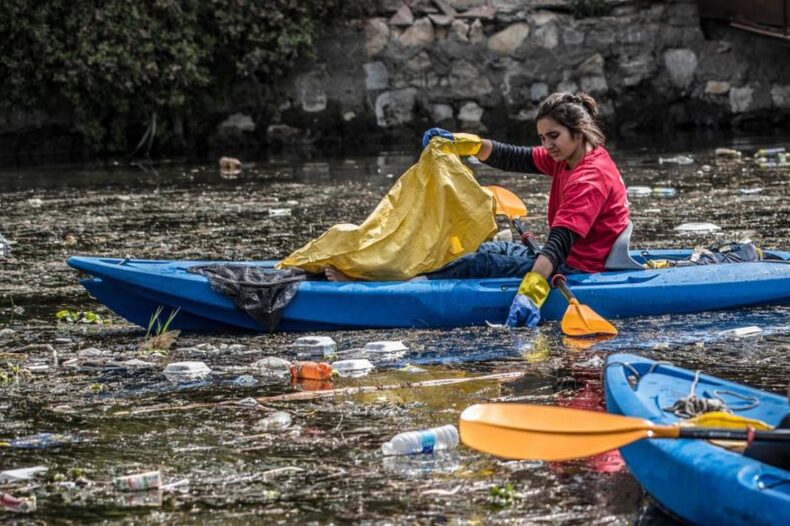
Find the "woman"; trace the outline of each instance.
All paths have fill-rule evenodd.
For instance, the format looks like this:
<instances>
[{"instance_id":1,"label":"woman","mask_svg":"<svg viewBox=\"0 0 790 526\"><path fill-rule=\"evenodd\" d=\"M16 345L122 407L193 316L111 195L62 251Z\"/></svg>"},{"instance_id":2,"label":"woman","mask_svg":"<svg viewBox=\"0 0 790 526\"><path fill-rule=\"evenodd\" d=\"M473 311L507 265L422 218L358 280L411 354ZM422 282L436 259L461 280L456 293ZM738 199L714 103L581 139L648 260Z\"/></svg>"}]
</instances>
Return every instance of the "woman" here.
<instances>
[{"instance_id":1,"label":"woman","mask_svg":"<svg viewBox=\"0 0 790 526\"><path fill-rule=\"evenodd\" d=\"M561 92L549 95L538 107L536 125L541 147L512 146L463 134L456 135L438 128L429 129L423 136L423 147L435 136L453 140L460 155L473 155L490 166L504 170L546 174L552 178L548 210L549 236L536 258L523 246L511 243L484 243L476 253L464 256L426 277L431 279L470 278L524 276L509 313L507 324L511 326L524 325L535 327L540 320L539 310L549 293L548 277L557 270L564 273L601 271L616 239L630 223L625 186L619 171L603 145L605 138L596 121L597 105L592 97L584 93Z\"/></svg>"}]
</instances>

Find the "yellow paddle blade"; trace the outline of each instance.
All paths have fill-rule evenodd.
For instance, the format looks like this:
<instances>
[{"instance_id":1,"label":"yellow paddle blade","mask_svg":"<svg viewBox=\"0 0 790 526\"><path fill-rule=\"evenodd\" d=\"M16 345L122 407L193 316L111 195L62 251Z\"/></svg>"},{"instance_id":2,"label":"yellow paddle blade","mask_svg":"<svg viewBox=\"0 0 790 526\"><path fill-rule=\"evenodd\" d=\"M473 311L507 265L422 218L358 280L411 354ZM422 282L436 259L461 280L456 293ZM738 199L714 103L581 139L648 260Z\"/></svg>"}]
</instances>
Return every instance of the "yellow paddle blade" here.
<instances>
[{"instance_id":1,"label":"yellow paddle blade","mask_svg":"<svg viewBox=\"0 0 790 526\"><path fill-rule=\"evenodd\" d=\"M468 407L461 415L459 424L460 438L464 444L474 449L508 459L521 459L555 461L575 459L605 452L640 439L662 434L663 429L646 420L603 413L564 408L523 404L479 404Z\"/></svg>"},{"instance_id":2,"label":"yellow paddle blade","mask_svg":"<svg viewBox=\"0 0 790 526\"><path fill-rule=\"evenodd\" d=\"M508 189L494 185L484 187L494 195L496 202L496 215L506 215L510 220L525 216L528 214L526 206L520 198Z\"/></svg>"},{"instance_id":3,"label":"yellow paddle blade","mask_svg":"<svg viewBox=\"0 0 790 526\"><path fill-rule=\"evenodd\" d=\"M577 299L574 298L569 301L569 305L561 321L561 328L564 334L571 336L609 335L613 336L618 334L617 329L610 323L599 315L588 306L580 304Z\"/></svg>"},{"instance_id":4,"label":"yellow paddle blade","mask_svg":"<svg viewBox=\"0 0 790 526\"><path fill-rule=\"evenodd\" d=\"M708 412L696 416L681 423L682 426L706 427L723 428L744 429L750 426L757 430L771 430L774 428L763 421L723 412Z\"/></svg>"}]
</instances>

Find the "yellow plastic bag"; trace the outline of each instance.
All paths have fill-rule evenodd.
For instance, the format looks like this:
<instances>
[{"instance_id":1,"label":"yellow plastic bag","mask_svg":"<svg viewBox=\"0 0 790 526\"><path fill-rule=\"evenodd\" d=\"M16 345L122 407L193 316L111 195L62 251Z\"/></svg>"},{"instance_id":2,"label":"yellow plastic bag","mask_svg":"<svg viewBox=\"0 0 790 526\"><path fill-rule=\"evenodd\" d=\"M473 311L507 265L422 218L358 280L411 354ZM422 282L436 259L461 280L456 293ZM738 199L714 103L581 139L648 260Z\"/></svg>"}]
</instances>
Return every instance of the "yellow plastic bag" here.
<instances>
[{"instance_id":1,"label":"yellow plastic bag","mask_svg":"<svg viewBox=\"0 0 790 526\"><path fill-rule=\"evenodd\" d=\"M495 219L496 204L492 194L478 184L469 168L464 165L456 154L452 142L441 138L435 138L424 150L418 162L403 174L374 210L361 225L341 224L331 227L326 233L294 252L279 264L280 268L297 267L311 273L319 273L330 264L353 279L378 281L403 280L438 269L456 258L476 250L483 241L490 239L497 230Z\"/></svg>"}]
</instances>

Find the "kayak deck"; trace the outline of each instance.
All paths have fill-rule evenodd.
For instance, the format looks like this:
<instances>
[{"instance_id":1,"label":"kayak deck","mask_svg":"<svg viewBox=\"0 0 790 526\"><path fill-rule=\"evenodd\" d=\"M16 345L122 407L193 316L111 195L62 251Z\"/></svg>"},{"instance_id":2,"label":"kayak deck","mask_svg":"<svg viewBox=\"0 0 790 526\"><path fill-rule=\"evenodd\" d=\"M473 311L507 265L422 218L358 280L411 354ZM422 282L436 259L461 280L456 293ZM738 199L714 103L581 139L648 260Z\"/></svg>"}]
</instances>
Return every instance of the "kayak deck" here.
<instances>
[{"instance_id":1,"label":"kayak deck","mask_svg":"<svg viewBox=\"0 0 790 526\"><path fill-rule=\"evenodd\" d=\"M734 525L739 524L772 525L785 523L790 515L790 472L748 458L702 440L682 440L657 439L638 441L622 448L621 453L633 475L660 504L674 514L694 524ZM676 400L689 395L695 372L628 354L619 354L608 357L604 375L607 410L612 413L647 419L662 425L676 423L680 418L663 409L673 405ZM700 373L695 391L697 397L721 397L736 415L758 419L775 426L790 410L787 398ZM755 400L756 406L748 407Z\"/></svg>"},{"instance_id":2,"label":"kayak deck","mask_svg":"<svg viewBox=\"0 0 790 526\"><path fill-rule=\"evenodd\" d=\"M349 282L307 281L300 283L296 296L284 310L278 330L296 331L374 328L451 327L503 323L520 280L516 278L458 280L422 280L403 282ZM567 276L567 283L581 302L587 304L602 316L609 318L693 312L770 304L790 304L790 263L790 253L774 252L778 261L621 271ZM95 298L126 319L145 327L158 307L162 306L166 317L171 310L180 309L171 327L185 330L212 331L233 328L257 331L265 330L260 324L235 306L230 299L213 291L205 277L187 271L192 266L220 263L216 261L164 261L74 256L68 259L69 265L93 277L80 281ZM568 306L559 291L552 291L542 309L542 317L547 320L560 320ZM664 250L650 252L650 259L680 259L691 254L688 250ZM274 261L258 261L250 264L272 268ZM633 251L632 256L639 261L644 261L644 253Z\"/></svg>"}]
</instances>

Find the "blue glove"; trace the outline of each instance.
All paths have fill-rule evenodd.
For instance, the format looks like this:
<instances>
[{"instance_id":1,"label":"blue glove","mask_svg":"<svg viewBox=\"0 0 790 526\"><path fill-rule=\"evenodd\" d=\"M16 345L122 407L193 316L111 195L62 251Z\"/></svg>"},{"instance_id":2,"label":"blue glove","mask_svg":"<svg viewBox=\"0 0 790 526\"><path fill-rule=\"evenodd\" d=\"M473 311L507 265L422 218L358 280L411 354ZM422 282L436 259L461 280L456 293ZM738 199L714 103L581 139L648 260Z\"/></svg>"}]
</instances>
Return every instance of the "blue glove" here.
<instances>
[{"instance_id":1,"label":"blue glove","mask_svg":"<svg viewBox=\"0 0 790 526\"><path fill-rule=\"evenodd\" d=\"M535 328L538 324L540 320L540 308L533 303L527 296L521 294L517 294L511 305L506 323L507 327L512 327L525 326L531 328Z\"/></svg>"},{"instance_id":2,"label":"blue glove","mask_svg":"<svg viewBox=\"0 0 790 526\"><path fill-rule=\"evenodd\" d=\"M428 130L423 134L422 141L422 148L425 148L430 142L433 137L438 136L445 138L449 140L454 141L454 135L450 132L446 130L436 127L438 128L432 128Z\"/></svg>"},{"instance_id":3,"label":"blue glove","mask_svg":"<svg viewBox=\"0 0 790 526\"><path fill-rule=\"evenodd\" d=\"M526 274L521 283L517 293L511 305L508 317L505 324L510 327L515 327L524 325L528 327L533 328L537 326L540 320L540 308L545 301L549 293L550 288L548 283L544 277L534 271Z\"/></svg>"}]
</instances>

